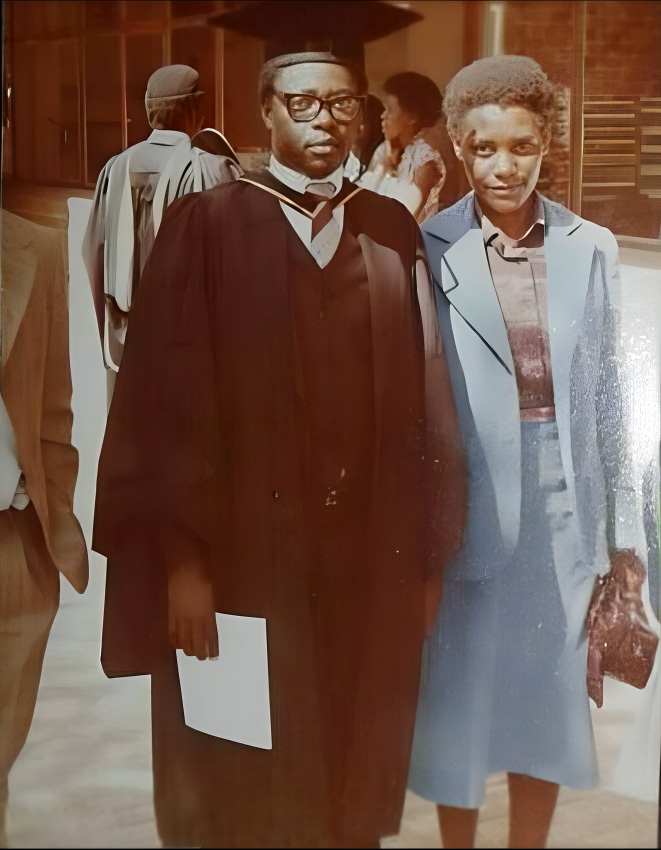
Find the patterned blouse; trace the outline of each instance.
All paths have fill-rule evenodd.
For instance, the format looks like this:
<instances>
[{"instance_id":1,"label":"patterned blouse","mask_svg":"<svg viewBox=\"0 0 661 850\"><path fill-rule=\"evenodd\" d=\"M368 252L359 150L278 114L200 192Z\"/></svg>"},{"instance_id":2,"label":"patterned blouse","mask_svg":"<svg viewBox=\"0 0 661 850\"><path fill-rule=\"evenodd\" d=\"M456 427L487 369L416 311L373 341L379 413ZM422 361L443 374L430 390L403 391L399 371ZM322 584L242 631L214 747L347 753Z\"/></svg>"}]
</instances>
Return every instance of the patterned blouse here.
<instances>
[{"instance_id":1,"label":"patterned blouse","mask_svg":"<svg viewBox=\"0 0 661 850\"><path fill-rule=\"evenodd\" d=\"M544 250L544 210L538 195L535 195L536 211L535 222L521 239L513 240L494 226L476 202L476 212L480 220L491 274L504 318L513 359L518 390L521 419L528 421L547 421L555 418L548 321L546 264Z\"/></svg>"},{"instance_id":2,"label":"patterned blouse","mask_svg":"<svg viewBox=\"0 0 661 850\"><path fill-rule=\"evenodd\" d=\"M390 146L388 142L384 142L378 147L366 172L357 182L362 186L383 195L401 200L420 224L439 212L439 196L446 177L446 167L439 150L429 142L433 140L432 128L423 128L405 149L395 171L389 166L390 154ZM420 168L432 162L436 168L436 181L425 198L422 192L416 181L416 174Z\"/></svg>"}]
</instances>

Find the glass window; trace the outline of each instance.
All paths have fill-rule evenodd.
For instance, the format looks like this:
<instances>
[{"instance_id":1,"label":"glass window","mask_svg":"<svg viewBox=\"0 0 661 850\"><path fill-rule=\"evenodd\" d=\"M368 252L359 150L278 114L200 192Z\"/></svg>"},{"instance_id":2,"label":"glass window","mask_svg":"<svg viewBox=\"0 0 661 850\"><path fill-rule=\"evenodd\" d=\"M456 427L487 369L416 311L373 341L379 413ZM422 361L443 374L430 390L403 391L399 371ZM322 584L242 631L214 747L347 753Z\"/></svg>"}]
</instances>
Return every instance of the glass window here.
<instances>
[{"instance_id":1,"label":"glass window","mask_svg":"<svg viewBox=\"0 0 661 850\"><path fill-rule=\"evenodd\" d=\"M80 177L80 149L78 83L78 46L76 42L51 44L47 42L30 45L20 44L15 45L12 97L14 114L14 164L16 177L52 183L63 181L78 181Z\"/></svg>"},{"instance_id":2,"label":"glass window","mask_svg":"<svg viewBox=\"0 0 661 850\"><path fill-rule=\"evenodd\" d=\"M132 24L138 23L155 22L160 22L165 23L167 15L167 3L162 0L130 0L125 7L125 12L126 20Z\"/></svg>"},{"instance_id":3,"label":"glass window","mask_svg":"<svg viewBox=\"0 0 661 850\"><path fill-rule=\"evenodd\" d=\"M122 86L120 64L120 35L88 35L85 44L85 68L86 90L85 94L87 139L87 182L95 183L101 169L111 156L119 153L122 149Z\"/></svg>"},{"instance_id":4,"label":"glass window","mask_svg":"<svg viewBox=\"0 0 661 850\"><path fill-rule=\"evenodd\" d=\"M258 77L264 60L264 42L259 39L226 30L224 36L224 117L225 135L235 148L269 148L269 135L263 123L257 96Z\"/></svg>"},{"instance_id":5,"label":"glass window","mask_svg":"<svg viewBox=\"0 0 661 850\"><path fill-rule=\"evenodd\" d=\"M121 21L123 8L126 4L119 2L114 2L114 0L88 0L84 3L85 9L85 20L87 29L101 29L115 26Z\"/></svg>"},{"instance_id":6,"label":"glass window","mask_svg":"<svg viewBox=\"0 0 661 850\"><path fill-rule=\"evenodd\" d=\"M145 110L145 93L148 80L152 73L164 64L163 59L163 36L159 34L129 35L126 39L126 82L127 114L128 120L127 135L128 147L147 138L150 133L150 129Z\"/></svg>"},{"instance_id":7,"label":"glass window","mask_svg":"<svg viewBox=\"0 0 661 850\"><path fill-rule=\"evenodd\" d=\"M171 62L189 65L199 72L199 88L205 92L205 126L219 126L220 121L216 116L215 104L216 100L216 41L217 29L208 27L185 27L172 30L171 38Z\"/></svg>"},{"instance_id":8,"label":"glass window","mask_svg":"<svg viewBox=\"0 0 661 850\"><path fill-rule=\"evenodd\" d=\"M188 17L193 16L210 14L216 11L222 11L217 3L212 0L175 0L171 4L171 14L173 18Z\"/></svg>"},{"instance_id":9,"label":"glass window","mask_svg":"<svg viewBox=\"0 0 661 850\"><path fill-rule=\"evenodd\" d=\"M49 2L45 0L32 0L32 3L16 2L12 4L12 11L14 19L14 37L21 40L32 38L65 37L73 33L78 26L83 5L75 0L66 0L62 2Z\"/></svg>"}]
</instances>

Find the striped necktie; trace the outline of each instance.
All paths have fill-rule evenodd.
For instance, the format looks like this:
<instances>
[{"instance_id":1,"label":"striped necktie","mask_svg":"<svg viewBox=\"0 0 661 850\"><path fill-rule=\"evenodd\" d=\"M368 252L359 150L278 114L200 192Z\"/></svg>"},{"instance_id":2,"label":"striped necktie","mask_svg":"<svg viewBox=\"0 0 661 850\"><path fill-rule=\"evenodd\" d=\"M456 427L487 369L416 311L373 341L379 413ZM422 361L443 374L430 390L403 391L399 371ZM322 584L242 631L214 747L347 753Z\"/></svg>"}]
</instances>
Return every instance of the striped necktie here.
<instances>
[{"instance_id":1,"label":"striped necktie","mask_svg":"<svg viewBox=\"0 0 661 850\"><path fill-rule=\"evenodd\" d=\"M314 240L317 235L326 227L333 218L333 210L330 201L330 199L335 191L335 185L329 182L323 182L319 183L310 183L307 188L305 194L317 202L318 206L315 210L314 218L312 220L311 239Z\"/></svg>"}]
</instances>

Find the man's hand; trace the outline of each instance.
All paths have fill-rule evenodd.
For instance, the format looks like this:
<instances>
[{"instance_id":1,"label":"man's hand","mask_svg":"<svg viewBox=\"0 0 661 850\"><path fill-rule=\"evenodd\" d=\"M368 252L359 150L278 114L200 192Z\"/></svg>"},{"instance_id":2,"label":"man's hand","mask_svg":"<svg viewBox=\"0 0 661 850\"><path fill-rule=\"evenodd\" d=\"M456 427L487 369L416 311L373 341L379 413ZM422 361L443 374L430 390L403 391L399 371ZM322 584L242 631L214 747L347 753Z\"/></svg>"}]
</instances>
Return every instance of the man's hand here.
<instances>
[{"instance_id":1,"label":"man's hand","mask_svg":"<svg viewBox=\"0 0 661 850\"><path fill-rule=\"evenodd\" d=\"M217 658L219 653L218 638L211 584L193 568L181 567L170 576L168 583L169 615L169 637L171 645L174 649L182 649L186 655L195 656L199 659Z\"/></svg>"},{"instance_id":2,"label":"man's hand","mask_svg":"<svg viewBox=\"0 0 661 850\"><path fill-rule=\"evenodd\" d=\"M429 578L425 581L424 596L425 637L428 638L432 633L437 617L442 595L443 582L441 576Z\"/></svg>"}]
</instances>

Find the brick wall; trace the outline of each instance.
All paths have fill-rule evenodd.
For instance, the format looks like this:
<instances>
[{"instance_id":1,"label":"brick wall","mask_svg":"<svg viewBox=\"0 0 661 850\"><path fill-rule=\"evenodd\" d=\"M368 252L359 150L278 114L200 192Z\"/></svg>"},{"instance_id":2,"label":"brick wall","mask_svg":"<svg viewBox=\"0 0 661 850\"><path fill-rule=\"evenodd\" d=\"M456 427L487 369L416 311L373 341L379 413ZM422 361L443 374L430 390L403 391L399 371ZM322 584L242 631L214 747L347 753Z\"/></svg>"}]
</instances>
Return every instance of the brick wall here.
<instances>
[{"instance_id":1,"label":"brick wall","mask_svg":"<svg viewBox=\"0 0 661 850\"><path fill-rule=\"evenodd\" d=\"M504 45L506 53L529 56L538 62L553 82L567 86L573 85L574 77L574 34L573 23L575 3L570 0L510 0L505 6L505 32Z\"/></svg>"},{"instance_id":2,"label":"brick wall","mask_svg":"<svg viewBox=\"0 0 661 850\"><path fill-rule=\"evenodd\" d=\"M586 26L585 89L586 95L611 94L617 96L635 95L653 97L661 97L661 3L656 0L592 0L587 5Z\"/></svg>"}]
</instances>

